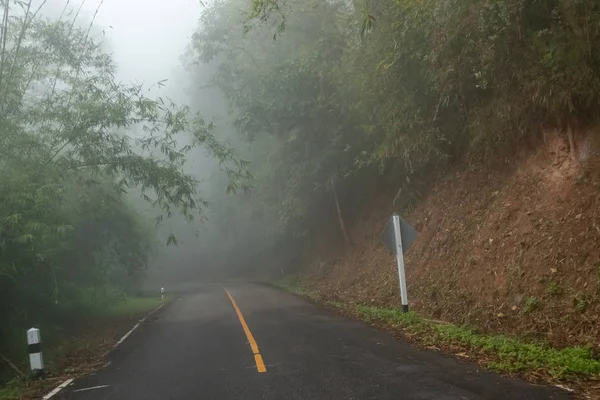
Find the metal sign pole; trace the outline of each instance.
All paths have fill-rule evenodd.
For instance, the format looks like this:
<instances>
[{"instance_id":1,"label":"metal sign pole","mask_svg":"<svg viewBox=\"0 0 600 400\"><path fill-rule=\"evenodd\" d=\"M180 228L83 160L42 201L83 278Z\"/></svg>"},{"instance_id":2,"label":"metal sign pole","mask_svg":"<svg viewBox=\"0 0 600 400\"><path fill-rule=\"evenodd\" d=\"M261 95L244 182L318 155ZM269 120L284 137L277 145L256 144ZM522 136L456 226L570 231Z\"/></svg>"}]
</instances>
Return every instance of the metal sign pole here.
<instances>
[{"instance_id":1,"label":"metal sign pole","mask_svg":"<svg viewBox=\"0 0 600 400\"><path fill-rule=\"evenodd\" d=\"M400 291L402 307L402 312L408 312L408 302L406 282L404 263L403 255L402 242L401 232L400 225L400 217L396 213L393 217L393 223L395 240L397 261L398 272L400 284Z\"/></svg>"}]
</instances>

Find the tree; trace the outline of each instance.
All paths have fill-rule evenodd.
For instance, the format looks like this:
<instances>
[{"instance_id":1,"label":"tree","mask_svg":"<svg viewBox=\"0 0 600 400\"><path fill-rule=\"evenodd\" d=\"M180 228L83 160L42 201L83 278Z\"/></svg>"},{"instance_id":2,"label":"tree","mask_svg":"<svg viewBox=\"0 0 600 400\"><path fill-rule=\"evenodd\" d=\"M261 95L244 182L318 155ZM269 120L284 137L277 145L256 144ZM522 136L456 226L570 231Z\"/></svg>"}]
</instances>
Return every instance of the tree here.
<instances>
[{"instance_id":1,"label":"tree","mask_svg":"<svg viewBox=\"0 0 600 400\"><path fill-rule=\"evenodd\" d=\"M233 11L244 3L228 2L217 2L204 13L201 28L194 36L192 49L198 62L216 62L219 66L212 83L222 91L231 104L231 113L236 129L250 141L257 143L256 149L266 145L269 162L255 178L265 183L258 196L279 197L280 226L285 230L291 228L292 235L299 235L307 229L306 219L313 216L312 210L335 204L334 187L341 185L355 167L355 160L364 149L365 137L359 134L360 125L350 105L345 108L344 90L340 90L338 78L344 67L344 49L353 39L336 19L348 11L342 4L325 4L303 8L286 20L288 35L273 42L270 27L257 27L242 32L244 16ZM271 205L277 201L266 201Z\"/></svg>"},{"instance_id":2,"label":"tree","mask_svg":"<svg viewBox=\"0 0 600 400\"><path fill-rule=\"evenodd\" d=\"M510 157L526 136L539 134L541 126L557 126L567 134L573 150L576 146L572 125L592 122L599 106L598 54L589 45L599 40L600 6L592 1L561 0L548 2L529 0L476 1L436 0L306 2L291 0L222 0L207 6L190 50L197 62L217 66L212 81L229 102L231 118L242 137L248 141L249 153L257 155L253 164L255 192L240 205L258 216L277 216L277 228L270 242L293 248L306 247L319 236L330 238L330 220L338 220L338 229L348 240L353 214L381 186L383 178L404 196L402 204L409 204L421 198L415 187L434 172L467 158L484 163L488 158Z\"/></svg>"},{"instance_id":3,"label":"tree","mask_svg":"<svg viewBox=\"0 0 600 400\"><path fill-rule=\"evenodd\" d=\"M5 337L12 326L61 312L70 304L79 306L97 298L97 289L114 288L124 290L133 287L143 274L153 247L153 228L131 208L125 195L129 189L161 211L155 222L179 213L192 222L207 204L198 191L198 181L192 176L183 172L187 154L195 147L202 146L215 158L229 177L228 187L234 189L246 174L244 162L235 157L233 150L215 138L213 125L206 122L186 106L181 107L164 98L150 99L141 85L124 84L114 80L115 65L103 48L90 34L92 23L87 29L78 27L75 20L51 20L39 18L29 2L5 1L1 4L3 23L0 32L0 211L0 318L3 322L0 332L0 343L5 343ZM170 236L166 243L176 243L176 237Z\"/></svg>"}]
</instances>

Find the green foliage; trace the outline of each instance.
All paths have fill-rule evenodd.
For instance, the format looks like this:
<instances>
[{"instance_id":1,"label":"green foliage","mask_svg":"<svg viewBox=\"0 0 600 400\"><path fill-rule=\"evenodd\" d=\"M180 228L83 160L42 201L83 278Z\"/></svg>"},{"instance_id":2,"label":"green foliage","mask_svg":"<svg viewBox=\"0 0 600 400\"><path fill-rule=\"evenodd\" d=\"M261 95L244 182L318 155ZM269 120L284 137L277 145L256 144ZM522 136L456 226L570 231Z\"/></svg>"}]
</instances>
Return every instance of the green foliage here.
<instances>
[{"instance_id":1,"label":"green foliage","mask_svg":"<svg viewBox=\"0 0 600 400\"><path fill-rule=\"evenodd\" d=\"M417 331L426 328L427 322L421 318L414 312L403 313L399 310L393 309L387 309L363 305L356 306L356 310L363 315L366 320L370 322L381 321L386 321L395 324L400 324L405 325Z\"/></svg>"},{"instance_id":2,"label":"green foliage","mask_svg":"<svg viewBox=\"0 0 600 400\"><path fill-rule=\"evenodd\" d=\"M384 309L368 306L357 306L356 310L364 318L369 321L380 321L395 325L399 325L413 333L418 333L421 341L433 343L437 345L459 345L475 352L483 352L494 356L495 361L488 364L490 368L503 372L544 372L557 379L578 376L600 376L600 362L595 358L591 348L569 347L561 349L552 348L542 343L530 343L514 338L496 335L487 335L479 333L469 328L448 324L440 324L426 320L413 313L404 313L396 309Z\"/></svg>"},{"instance_id":3,"label":"green foliage","mask_svg":"<svg viewBox=\"0 0 600 400\"><path fill-rule=\"evenodd\" d=\"M485 355L485 359L493 359L486 364L489 368L506 373L522 372L527 373L545 373L556 379L579 377L600 377L600 363L591 348L569 347L558 349L541 342L526 341L519 338L484 334L465 326L441 323L424 318L413 311L406 313L399 309L382 308L361 304L354 306L338 302L326 301L331 306L346 312L353 312L361 319L370 323L384 323L396 328L400 328L409 333L411 337L424 344L440 347L449 346L454 349L458 346L471 352ZM290 292L319 301L325 301L319 295L300 286L295 278L290 277L285 279L277 280L274 284Z\"/></svg>"},{"instance_id":4,"label":"green foliage","mask_svg":"<svg viewBox=\"0 0 600 400\"><path fill-rule=\"evenodd\" d=\"M16 331L21 341L23 329L50 320L61 321L115 296L107 292L124 293L133 290L144 273L155 245L154 226L132 209L127 199L128 192L137 194L160 212L156 222L180 212L190 222L199 216L206 203L198 194L198 183L194 177L183 172L189 152L200 145L214 158L229 178L227 183L234 191L241 180L247 178L246 164L235 157L232 149L214 137L214 125L206 123L186 106L178 106L167 99L147 97L143 86L122 84L115 80L116 67L101 43L91 37L90 28L82 30L74 20L49 20L39 17L30 2L4 1L0 5L4 18L0 34L0 241L0 350L17 352L18 348L10 345ZM168 237L169 244L176 244L175 237Z\"/></svg>"},{"instance_id":5,"label":"green foliage","mask_svg":"<svg viewBox=\"0 0 600 400\"><path fill-rule=\"evenodd\" d=\"M345 37L347 33L342 25L329 23L343 7L339 5L320 4L305 8L286 18L286 33L275 42L271 41L271 30L261 25L243 33L241 27L246 17L235 11L242 3L219 1L206 11L202 19L202 28L194 35L190 57L200 62L219 64L211 82L228 100L234 125L248 144L253 163L255 191L243 201L253 218L267 213L276 216L275 229L278 235L296 240L305 238L309 229L322 222L333 202L332 191L334 187L343 195L346 189L345 179L357 169L356 161L368 145L369 138L360 136L360 124L353 109L344 107L346 94L337 82L343 76Z\"/></svg>"},{"instance_id":6,"label":"green foliage","mask_svg":"<svg viewBox=\"0 0 600 400\"><path fill-rule=\"evenodd\" d=\"M290 247L308 246L315 232L331 231L337 216L332 196L333 189L337 189L342 210L351 215L370 196L382 174L403 188L436 168L465 157L482 159L505 150L511 152L525 137L545 125L561 127L577 121L585 122L597 113L600 97L599 53L592 48L600 39L600 4L590 1L487 0L483 1L433 0L308 2L296 0L219 0L206 7L189 49L190 70L197 71L209 65L213 71L209 82L228 102L232 123L245 143L239 145L252 160L254 191L237 207L246 209L238 217L257 222L266 214L277 216L263 238ZM197 83L197 94L205 88Z\"/></svg>"},{"instance_id":7,"label":"green foliage","mask_svg":"<svg viewBox=\"0 0 600 400\"><path fill-rule=\"evenodd\" d=\"M564 290L560 283L556 282L552 281L554 282L551 282L547 285L546 290L547 294L551 295L552 296L559 296L563 294Z\"/></svg>"},{"instance_id":8,"label":"green foliage","mask_svg":"<svg viewBox=\"0 0 600 400\"><path fill-rule=\"evenodd\" d=\"M582 294L580 293L577 297L573 299L574 305L575 310L582 313L586 311L589 306L591 301L592 301L589 295Z\"/></svg>"},{"instance_id":9,"label":"green foliage","mask_svg":"<svg viewBox=\"0 0 600 400\"><path fill-rule=\"evenodd\" d=\"M249 32L252 27L252 23L254 20L258 20L264 23L271 21L271 26L275 27L273 35L273 40L276 40L278 36L285 30L286 24L286 13L281 9L286 7L285 1L277 0L252 0L249 16L244 25L244 31L245 33Z\"/></svg>"},{"instance_id":10,"label":"green foliage","mask_svg":"<svg viewBox=\"0 0 600 400\"><path fill-rule=\"evenodd\" d=\"M45 368L52 373L72 372L77 370L76 366L68 364L72 355L97 350L98 340L107 339L101 336L105 334L113 335L110 327L114 328L114 324L124 322L128 329L134 322L147 315L160 305L171 301L172 297L166 296L164 300L159 297L136 297L126 296L121 292L113 289L104 297L94 302L83 305L77 303L77 308L72 310L68 321L58 320L48 320L38 326L42 330ZM18 377L9 380L0 387L0 400L7 400L29 398L37 398L40 388L34 387L28 377ZM17 338L18 347L27 353L26 343L23 343L23 331L19 330ZM22 371L28 371L28 361L25 357L19 366ZM70 368L65 372L55 368L64 368L65 364ZM92 331L88 330L90 326L96 327ZM22 359L14 358L18 363ZM101 353L95 355L101 358ZM103 332L104 327L108 328ZM0 376L4 380L5 376Z\"/></svg>"},{"instance_id":11,"label":"green foliage","mask_svg":"<svg viewBox=\"0 0 600 400\"><path fill-rule=\"evenodd\" d=\"M311 291L306 290L300 285L298 285L297 279L298 278L292 275L289 275L281 279L271 280L271 284L280 288L284 290L298 295L307 298L314 300L319 300L319 296ZM342 304L332 302L332 306L339 306Z\"/></svg>"},{"instance_id":12,"label":"green foliage","mask_svg":"<svg viewBox=\"0 0 600 400\"><path fill-rule=\"evenodd\" d=\"M0 400L18 400L23 398L23 392L22 388L23 388L25 382L20 378L14 378L1 388L0 389Z\"/></svg>"},{"instance_id":13,"label":"green foliage","mask_svg":"<svg viewBox=\"0 0 600 400\"><path fill-rule=\"evenodd\" d=\"M533 311L538 309L541 305L541 304L540 300L535 297L528 297L525 303L524 309L523 309L525 313L529 313Z\"/></svg>"},{"instance_id":14,"label":"green foliage","mask_svg":"<svg viewBox=\"0 0 600 400\"><path fill-rule=\"evenodd\" d=\"M161 304L170 301L171 297L166 297L164 301L159 297L133 297L127 296L120 301L109 304L107 307L102 307L98 312L99 315L103 317L130 317L143 314L151 311L157 308Z\"/></svg>"}]
</instances>

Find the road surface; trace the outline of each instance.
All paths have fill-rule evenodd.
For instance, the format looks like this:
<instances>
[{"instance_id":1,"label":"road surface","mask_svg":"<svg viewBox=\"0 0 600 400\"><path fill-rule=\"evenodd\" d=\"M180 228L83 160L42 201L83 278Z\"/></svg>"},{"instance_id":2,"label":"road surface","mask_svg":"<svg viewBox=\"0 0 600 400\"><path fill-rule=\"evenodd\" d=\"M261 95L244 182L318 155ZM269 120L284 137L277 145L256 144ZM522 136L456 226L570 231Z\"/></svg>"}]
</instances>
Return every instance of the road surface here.
<instances>
[{"instance_id":1,"label":"road surface","mask_svg":"<svg viewBox=\"0 0 600 400\"><path fill-rule=\"evenodd\" d=\"M419 350L365 324L347 319L295 296L273 288L251 284L236 284L221 286L206 286L193 293L188 293L155 315L113 353L110 365L94 374L78 380L55 398L74 400L163 400L176 399L205 400L245 400L374 399L414 400L568 399L567 395L559 390L529 384L482 371L474 365L461 362L434 352Z\"/></svg>"}]
</instances>

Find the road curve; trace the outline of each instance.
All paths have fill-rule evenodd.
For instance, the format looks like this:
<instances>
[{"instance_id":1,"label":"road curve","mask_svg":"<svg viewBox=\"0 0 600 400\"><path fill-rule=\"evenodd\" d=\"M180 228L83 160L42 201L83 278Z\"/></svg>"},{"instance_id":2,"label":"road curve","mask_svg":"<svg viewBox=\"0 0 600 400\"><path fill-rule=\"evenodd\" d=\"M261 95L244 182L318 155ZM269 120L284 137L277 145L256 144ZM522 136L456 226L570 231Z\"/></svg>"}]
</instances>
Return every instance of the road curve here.
<instances>
[{"instance_id":1,"label":"road curve","mask_svg":"<svg viewBox=\"0 0 600 400\"><path fill-rule=\"evenodd\" d=\"M188 293L146 322L113 353L109 365L96 373L80 379L54 398L74 400L213 400L310 400L314 399L437 400L527 400L568 399L569 395L557 389L533 385L480 370L477 366L461 362L434 352L417 349L367 325L348 319L280 290L259 285L239 284L220 286L206 286L193 293Z\"/></svg>"}]
</instances>

